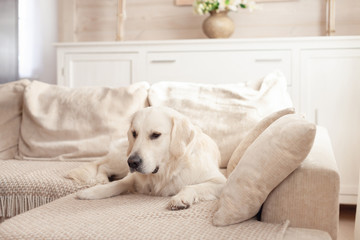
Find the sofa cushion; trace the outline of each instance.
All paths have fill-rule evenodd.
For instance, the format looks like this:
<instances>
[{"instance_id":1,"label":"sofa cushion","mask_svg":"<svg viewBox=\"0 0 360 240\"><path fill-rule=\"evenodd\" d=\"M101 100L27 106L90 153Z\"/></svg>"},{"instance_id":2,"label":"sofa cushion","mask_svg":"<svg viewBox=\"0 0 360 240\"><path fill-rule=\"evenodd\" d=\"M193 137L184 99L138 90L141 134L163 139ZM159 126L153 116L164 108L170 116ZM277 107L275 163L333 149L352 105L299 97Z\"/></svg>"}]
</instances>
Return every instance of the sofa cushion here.
<instances>
[{"instance_id":1,"label":"sofa cushion","mask_svg":"<svg viewBox=\"0 0 360 240\"><path fill-rule=\"evenodd\" d=\"M316 131L316 126L295 114L288 114L277 120L264 131L248 148L234 170L230 175L220 197L217 211L214 216L213 223L218 226L224 226L244 221L256 215L270 192L282 181L301 164L309 152L313 144Z\"/></svg>"},{"instance_id":2,"label":"sofa cushion","mask_svg":"<svg viewBox=\"0 0 360 240\"><path fill-rule=\"evenodd\" d=\"M322 230L329 233L333 239L337 239L339 215L339 199L340 179L337 165L332 148L330 139L327 129L318 125L313 146L309 154L299 167L283 181L270 193L262 207L261 220L267 222L276 223L280 223L286 220L290 220L290 226L294 226L304 228L313 228Z\"/></svg>"},{"instance_id":3,"label":"sofa cushion","mask_svg":"<svg viewBox=\"0 0 360 240\"><path fill-rule=\"evenodd\" d=\"M149 102L151 106L166 106L171 107L189 117L192 122L199 127L216 142L219 147L221 155L221 167L226 167L233 152L250 129L256 125L256 123L270 113L292 106L291 100L286 89L286 80L282 73L278 72L274 72L261 79L245 83L231 84L222 84L216 85L191 83L169 82L164 82L153 84L149 91Z\"/></svg>"},{"instance_id":4,"label":"sofa cushion","mask_svg":"<svg viewBox=\"0 0 360 240\"><path fill-rule=\"evenodd\" d=\"M272 224L260 222L253 219L240 224L220 228L212 225L211 220L217 201L200 202L185 210L179 211L169 211L166 207L170 198L150 196L138 194L127 194L106 199L98 200L78 200L71 195L42 206L10 219L1 224L0 233L0 239L121 239L222 239L281 240L286 230L288 223L278 224Z\"/></svg>"},{"instance_id":5,"label":"sofa cushion","mask_svg":"<svg viewBox=\"0 0 360 240\"><path fill-rule=\"evenodd\" d=\"M27 87L24 96L24 108L19 145L19 159L46 160L57 160L82 161L95 160L106 155L110 144L113 141L126 136L132 114L138 110L147 106L147 90L149 86L145 82L134 84L128 87L114 88L97 87L77 88L71 88L56 86L35 81Z\"/></svg>"},{"instance_id":6,"label":"sofa cushion","mask_svg":"<svg viewBox=\"0 0 360 240\"><path fill-rule=\"evenodd\" d=\"M77 191L81 187L72 181L64 178L63 175L69 170L79 166L82 163L76 162L64 162L42 161L31 161L9 160L0 160L0 218L5 218L12 217L16 215L49 202Z\"/></svg>"},{"instance_id":7,"label":"sofa cushion","mask_svg":"<svg viewBox=\"0 0 360 240\"><path fill-rule=\"evenodd\" d=\"M294 113L294 108L287 108L273 113L269 115L260 121L255 127L251 129L245 137L240 143L233 153L228 163L227 170L227 175L225 176L229 176L236 166L240 160L247 149L260 134L269 126L275 121L284 115Z\"/></svg>"},{"instance_id":8,"label":"sofa cushion","mask_svg":"<svg viewBox=\"0 0 360 240\"><path fill-rule=\"evenodd\" d=\"M18 149L18 145L20 128L22 116L23 100L23 94L25 87L31 82L28 80L21 80L13 82L0 85L0 107L1 111L0 118L0 159L13 159L17 153Z\"/></svg>"}]
</instances>

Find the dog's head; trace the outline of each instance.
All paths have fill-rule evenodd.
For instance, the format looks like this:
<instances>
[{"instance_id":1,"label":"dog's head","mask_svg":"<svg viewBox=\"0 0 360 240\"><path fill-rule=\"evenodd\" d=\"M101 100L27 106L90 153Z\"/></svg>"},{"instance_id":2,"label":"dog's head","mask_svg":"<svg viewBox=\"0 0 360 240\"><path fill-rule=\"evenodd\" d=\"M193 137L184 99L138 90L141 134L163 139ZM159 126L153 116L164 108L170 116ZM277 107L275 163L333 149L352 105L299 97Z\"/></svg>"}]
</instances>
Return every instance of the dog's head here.
<instances>
[{"instance_id":1,"label":"dog's head","mask_svg":"<svg viewBox=\"0 0 360 240\"><path fill-rule=\"evenodd\" d=\"M128 133L128 137L129 145L127 153L128 157L128 163L131 172L137 171L144 174L154 174L163 169L169 162L180 158L185 154L186 150L194 137L195 133L194 127L187 118L174 110L166 107L150 107L143 109L134 114Z\"/></svg>"}]
</instances>

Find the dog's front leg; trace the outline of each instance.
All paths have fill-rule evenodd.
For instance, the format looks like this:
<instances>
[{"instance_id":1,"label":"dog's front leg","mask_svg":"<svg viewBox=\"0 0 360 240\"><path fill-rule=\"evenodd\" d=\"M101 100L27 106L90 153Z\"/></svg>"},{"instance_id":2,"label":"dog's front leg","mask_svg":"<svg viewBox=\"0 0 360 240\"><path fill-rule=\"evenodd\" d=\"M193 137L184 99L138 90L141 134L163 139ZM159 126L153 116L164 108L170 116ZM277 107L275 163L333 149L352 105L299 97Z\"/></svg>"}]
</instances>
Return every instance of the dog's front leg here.
<instances>
[{"instance_id":1,"label":"dog's front leg","mask_svg":"<svg viewBox=\"0 0 360 240\"><path fill-rule=\"evenodd\" d=\"M192 204L200 201L209 200L213 200L219 197L222 189L226 181L225 178L220 177L218 178L214 178L202 183L193 185L186 186L181 189L179 193L172 197L167 207L171 210L179 210L189 208Z\"/></svg>"},{"instance_id":2,"label":"dog's front leg","mask_svg":"<svg viewBox=\"0 0 360 240\"><path fill-rule=\"evenodd\" d=\"M128 174L126 177L120 180L112 182L107 184L101 185L97 185L84 190L80 191L76 193L76 197L79 199L86 199L91 200L96 199L100 199L112 197L128 191L133 190L134 186L134 177L132 174Z\"/></svg>"}]
</instances>

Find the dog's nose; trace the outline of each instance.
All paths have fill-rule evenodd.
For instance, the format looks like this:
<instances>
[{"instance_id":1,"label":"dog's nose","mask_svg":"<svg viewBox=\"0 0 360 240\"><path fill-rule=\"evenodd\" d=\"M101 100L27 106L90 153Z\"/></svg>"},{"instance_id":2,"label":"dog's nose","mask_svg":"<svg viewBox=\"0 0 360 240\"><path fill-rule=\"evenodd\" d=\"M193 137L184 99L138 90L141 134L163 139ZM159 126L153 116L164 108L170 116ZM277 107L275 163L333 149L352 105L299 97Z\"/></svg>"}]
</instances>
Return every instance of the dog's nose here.
<instances>
[{"instance_id":1,"label":"dog's nose","mask_svg":"<svg viewBox=\"0 0 360 240\"><path fill-rule=\"evenodd\" d=\"M136 169L141 165L142 161L142 160L139 156L138 154L135 154L131 156L128 159L128 164L130 168Z\"/></svg>"}]
</instances>

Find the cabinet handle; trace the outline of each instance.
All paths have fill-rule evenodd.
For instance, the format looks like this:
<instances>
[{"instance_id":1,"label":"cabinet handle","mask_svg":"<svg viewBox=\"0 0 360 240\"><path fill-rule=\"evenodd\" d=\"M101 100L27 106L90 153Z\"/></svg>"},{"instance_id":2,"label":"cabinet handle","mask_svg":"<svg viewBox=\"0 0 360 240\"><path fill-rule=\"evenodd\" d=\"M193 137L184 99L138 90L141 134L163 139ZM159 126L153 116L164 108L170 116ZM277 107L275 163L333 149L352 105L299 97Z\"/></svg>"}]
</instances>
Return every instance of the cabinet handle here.
<instances>
[{"instance_id":1,"label":"cabinet handle","mask_svg":"<svg viewBox=\"0 0 360 240\"><path fill-rule=\"evenodd\" d=\"M255 59L255 62L280 62L283 60L279 58L275 58L273 59Z\"/></svg>"},{"instance_id":2,"label":"cabinet handle","mask_svg":"<svg viewBox=\"0 0 360 240\"><path fill-rule=\"evenodd\" d=\"M314 120L316 125L318 125L318 109L315 109L314 112Z\"/></svg>"},{"instance_id":3,"label":"cabinet handle","mask_svg":"<svg viewBox=\"0 0 360 240\"><path fill-rule=\"evenodd\" d=\"M177 61L174 59L166 59L162 60L151 60L151 63L174 63Z\"/></svg>"}]
</instances>

